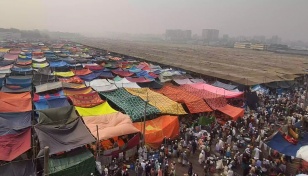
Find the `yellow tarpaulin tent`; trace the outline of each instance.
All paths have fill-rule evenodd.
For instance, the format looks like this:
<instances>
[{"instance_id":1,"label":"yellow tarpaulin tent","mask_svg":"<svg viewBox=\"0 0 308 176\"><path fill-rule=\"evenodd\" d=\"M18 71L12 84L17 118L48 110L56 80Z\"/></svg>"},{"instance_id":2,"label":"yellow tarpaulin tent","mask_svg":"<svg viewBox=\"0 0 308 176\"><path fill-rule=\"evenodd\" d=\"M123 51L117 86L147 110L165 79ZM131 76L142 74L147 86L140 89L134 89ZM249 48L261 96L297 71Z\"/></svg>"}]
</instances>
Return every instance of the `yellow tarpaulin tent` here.
<instances>
[{"instance_id":1,"label":"yellow tarpaulin tent","mask_svg":"<svg viewBox=\"0 0 308 176\"><path fill-rule=\"evenodd\" d=\"M6 53L11 50L7 48L0 48L0 52L2 53Z\"/></svg>"},{"instance_id":2,"label":"yellow tarpaulin tent","mask_svg":"<svg viewBox=\"0 0 308 176\"><path fill-rule=\"evenodd\" d=\"M148 100L151 105L156 107L157 108L164 114L171 114L178 115L187 114L183 108L181 104L176 102L161 94L157 93L153 91L148 88L126 88L127 91L132 94L136 96L138 96L144 100Z\"/></svg>"},{"instance_id":3,"label":"yellow tarpaulin tent","mask_svg":"<svg viewBox=\"0 0 308 176\"><path fill-rule=\"evenodd\" d=\"M76 75L71 71L67 71L69 72L55 72L54 74L57 76L66 77L70 77Z\"/></svg>"},{"instance_id":4,"label":"yellow tarpaulin tent","mask_svg":"<svg viewBox=\"0 0 308 176\"><path fill-rule=\"evenodd\" d=\"M107 101L103 103L97 106L96 106L89 108L84 108L75 106L76 109L80 116L96 116L109 114L117 112L119 111L117 111L110 106Z\"/></svg>"}]
</instances>

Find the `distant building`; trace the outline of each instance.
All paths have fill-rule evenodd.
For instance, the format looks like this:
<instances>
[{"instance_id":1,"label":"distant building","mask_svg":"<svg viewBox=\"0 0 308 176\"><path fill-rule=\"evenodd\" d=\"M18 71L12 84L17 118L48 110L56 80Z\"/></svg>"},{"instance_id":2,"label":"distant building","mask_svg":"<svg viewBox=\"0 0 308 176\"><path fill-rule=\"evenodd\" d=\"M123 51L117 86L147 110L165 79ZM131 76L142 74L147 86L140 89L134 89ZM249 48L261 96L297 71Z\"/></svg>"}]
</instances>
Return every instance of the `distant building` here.
<instances>
[{"instance_id":1,"label":"distant building","mask_svg":"<svg viewBox=\"0 0 308 176\"><path fill-rule=\"evenodd\" d=\"M215 29L203 29L202 32L202 39L209 42L214 41L218 41L219 37L219 30Z\"/></svg>"},{"instance_id":2,"label":"distant building","mask_svg":"<svg viewBox=\"0 0 308 176\"><path fill-rule=\"evenodd\" d=\"M266 37L261 35L262 36L255 36L254 35L253 40L257 42L264 43L266 42Z\"/></svg>"},{"instance_id":3,"label":"distant building","mask_svg":"<svg viewBox=\"0 0 308 176\"><path fill-rule=\"evenodd\" d=\"M191 30L187 30L173 29L168 29L170 30L166 30L166 32L165 36L166 40L171 41L184 41L191 40L192 36L192 32Z\"/></svg>"},{"instance_id":4,"label":"distant building","mask_svg":"<svg viewBox=\"0 0 308 176\"><path fill-rule=\"evenodd\" d=\"M241 42L235 42L234 47L234 48L245 49L250 49L251 43Z\"/></svg>"},{"instance_id":5,"label":"distant building","mask_svg":"<svg viewBox=\"0 0 308 176\"><path fill-rule=\"evenodd\" d=\"M234 48L245 49L259 50L262 51L267 50L267 45L263 44L254 44L247 42L237 42L234 44Z\"/></svg>"},{"instance_id":6,"label":"distant building","mask_svg":"<svg viewBox=\"0 0 308 176\"><path fill-rule=\"evenodd\" d=\"M5 40L6 39L13 40L17 40L21 38L21 33L9 32L0 32L0 40Z\"/></svg>"},{"instance_id":7,"label":"distant building","mask_svg":"<svg viewBox=\"0 0 308 176\"><path fill-rule=\"evenodd\" d=\"M272 37L269 41L270 44L280 44L281 42L281 38L279 36L276 35L272 36Z\"/></svg>"},{"instance_id":8,"label":"distant building","mask_svg":"<svg viewBox=\"0 0 308 176\"><path fill-rule=\"evenodd\" d=\"M229 41L229 35L228 34L224 34L222 38L223 41Z\"/></svg>"},{"instance_id":9,"label":"distant building","mask_svg":"<svg viewBox=\"0 0 308 176\"><path fill-rule=\"evenodd\" d=\"M263 44L251 44L250 47L250 49L263 51L267 50L267 45Z\"/></svg>"}]
</instances>

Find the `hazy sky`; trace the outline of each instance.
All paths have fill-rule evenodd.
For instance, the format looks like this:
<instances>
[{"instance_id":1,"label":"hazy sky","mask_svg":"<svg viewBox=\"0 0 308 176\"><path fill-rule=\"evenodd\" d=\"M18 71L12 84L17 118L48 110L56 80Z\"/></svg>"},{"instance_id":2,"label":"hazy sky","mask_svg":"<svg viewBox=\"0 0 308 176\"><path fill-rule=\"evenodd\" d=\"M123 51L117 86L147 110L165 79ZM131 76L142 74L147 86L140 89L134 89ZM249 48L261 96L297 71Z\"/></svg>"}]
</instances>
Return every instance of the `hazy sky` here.
<instances>
[{"instance_id":1,"label":"hazy sky","mask_svg":"<svg viewBox=\"0 0 308 176\"><path fill-rule=\"evenodd\" d=\"M190 29L195 33L200 34L202 29L209 28L216 28L220 30L220 34L228 34L231 36L237 36L241 35L246 36L260 35L271 36L276 34L286 39L288 39L308 41L308 0L0 0L0 27L9 28L11 27L23 29L45 29L56 31L101 34L106 31L111 32L146 33L161 34L165 32L165 29Z\"/></svg>"}]
</instances>

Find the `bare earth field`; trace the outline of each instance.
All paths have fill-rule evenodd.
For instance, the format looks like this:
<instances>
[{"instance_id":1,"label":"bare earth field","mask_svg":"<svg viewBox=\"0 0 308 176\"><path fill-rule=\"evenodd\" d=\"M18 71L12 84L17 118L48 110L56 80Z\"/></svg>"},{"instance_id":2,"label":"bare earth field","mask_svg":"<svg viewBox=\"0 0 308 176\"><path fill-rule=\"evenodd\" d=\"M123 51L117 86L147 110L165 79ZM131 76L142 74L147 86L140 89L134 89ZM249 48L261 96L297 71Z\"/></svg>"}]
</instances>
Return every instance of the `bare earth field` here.
<instances>
[{"instance_id":1,"label":"bare earth field","mask_svg":"<svg viewBox=\"0 0 308 176\"><path fill-rule=\"evenodd\" d=\"M308 66L308 56L286 55L263 51L259 51L243 49L226 48L218 47L213 47L197 45L173 44L150 42L127 41L121 40L99 39L85 39L87 40L78 41L79 43L93 47L104 49L108 51L131 56L162 64L180 68L197 73L235 82L244 85L252 85L277 81L292 80L299 75L304 73L304 71Z\"/></svg>"}]
</instances>

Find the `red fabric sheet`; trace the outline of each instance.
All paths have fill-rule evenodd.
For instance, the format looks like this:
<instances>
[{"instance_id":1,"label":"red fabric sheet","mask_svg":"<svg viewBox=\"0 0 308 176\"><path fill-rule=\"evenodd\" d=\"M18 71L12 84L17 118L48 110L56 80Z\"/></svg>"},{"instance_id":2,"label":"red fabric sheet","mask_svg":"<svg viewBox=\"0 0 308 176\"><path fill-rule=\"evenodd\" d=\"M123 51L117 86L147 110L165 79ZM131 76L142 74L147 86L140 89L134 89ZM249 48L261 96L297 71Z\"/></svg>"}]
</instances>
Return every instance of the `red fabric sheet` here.
<instances>
[{"instance_id":1,"label":"red fabric sheet","mask_svg":"<svg viewBox=\"0 0 308 176\"><path fill-rule=\"evenodd\" d=\"M70 100L71 100L73 105L76 106L87 108L96 106L103 103L104 101L102 100L97 92L90 92L92 93L84 94L79 94L68 96Z\"/></svg>"},{"instance_id":2,"label":"red fabric sheet","mask_svg":"<svg viewBox=\"0 0 308 176\"><path fill-rule=\"evenodd\" d=\"M227 105L227 102L226 98L221 95L210 92L206 90L203 90L197 89L189 85L181 85L183 86L179 86L178 88L186 91L198 97L203 98L210 107L215 110L219 108L223 107Z\"/></svg>"},{"instance_id":3,"label":"red fabric sheet","mask_svg":"<svg viewBox=\"0 0 308 176\"><path fill-rule=\"evenodd\" d=\"M64 78L59 78L59 81L69 83L74 83L81 84L85 82L77 76L72 76L74 77Z\"/></svg>"},{"instance_id":4,"label":"red fabric sheet","mask_svg":"<svg viewBox=\"0 0 308 176\"><path fill-rule=\"evenodd\" d=\"M112 70L113 73L122 77L128 77L133 75L134 73L131 72L118 69L119 70Z\"/></svg>"},{"instance_id":5,"label":"red fabric sheet","mask_svg":"<svg viewBox=\"0 0 308 176\"><path fill-rule=\"evenodd\" d=\"M12 134L1 136L0 137L0 160L7 161L11 161L13 160L31 148L31 128L29 128L24 131L18 134Z\"/></svg>"},{"instance_id":6,"label":"red fabric sheet","mask_svg":"<svg viewBox=\"0 0 308 176\"><path fill-rule=\"evenodd\" d=\"M162 94L175 101L179 103L185 103L190 112L191 113L195 113L208 112L212 111L212 110L203 99L188 92L184 90L179 89L178 87L174 87L169 85L165 85L162 89L158 90L157 92Z\"/></svg>"},{"instance_id":7,"label":"red fabric sheet","mask_svg":"<svg viewBox=\"0 0 308 176\"><path fill-rule=\"evenodd\" d=\"M71 71L76 75L78 76L85 75L92 73L93 72L88 69L86 69L76 70L72 69Z\"/></svg>"}]
</instances>

